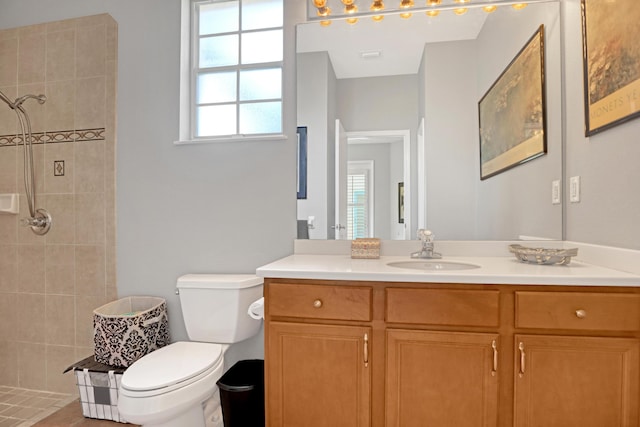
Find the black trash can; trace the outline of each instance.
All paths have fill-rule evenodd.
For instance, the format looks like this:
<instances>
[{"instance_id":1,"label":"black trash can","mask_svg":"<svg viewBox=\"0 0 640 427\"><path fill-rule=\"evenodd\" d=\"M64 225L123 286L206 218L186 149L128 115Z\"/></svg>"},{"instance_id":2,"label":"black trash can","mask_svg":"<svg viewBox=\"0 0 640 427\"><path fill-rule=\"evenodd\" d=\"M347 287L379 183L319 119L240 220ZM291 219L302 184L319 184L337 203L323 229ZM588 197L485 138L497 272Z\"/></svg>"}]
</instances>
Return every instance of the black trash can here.
<instances>
[{"instance_id":1,"label":"black trash can","mask_svg":"<svg viewBox=\"0 0 640 427\"><path fill-rule=\"evenodd\" d=\"M224 427L265 427L264 392L264 360L241 360L232 366L217 382L219 389L224 423Z\"/></svg>"}]
</instances>

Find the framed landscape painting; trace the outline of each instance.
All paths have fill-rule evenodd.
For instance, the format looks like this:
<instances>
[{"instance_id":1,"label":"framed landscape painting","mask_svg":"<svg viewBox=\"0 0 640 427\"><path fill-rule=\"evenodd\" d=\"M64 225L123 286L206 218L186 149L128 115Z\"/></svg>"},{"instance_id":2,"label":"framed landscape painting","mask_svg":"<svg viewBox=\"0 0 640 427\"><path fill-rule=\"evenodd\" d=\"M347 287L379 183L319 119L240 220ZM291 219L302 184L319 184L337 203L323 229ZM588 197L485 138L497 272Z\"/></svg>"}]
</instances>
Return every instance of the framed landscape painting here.
<instances>
[{"instance_id":1,"label":"framed landscape painting","mask_svg":"<svg viewBox=\"0 0 640 427\"><path fill-rule=\"evenodd\" d=\"M544 28L542 24L499 77L479 102L480 144L480 178L483 180L547 153L546 128L544 62Z\"/></svg>"},{"instance_id":2,"label":"framed landscape painting","mask_svg":"<svg viewBox=\"0 0 640 427\"><path fill-rule=\"evenodd\" d=\"M589 136L640 116L640 42L640 8L637 0L581 0L582 12L583 54L585 110L585 135Z\"/></svg>"}]
</instances>

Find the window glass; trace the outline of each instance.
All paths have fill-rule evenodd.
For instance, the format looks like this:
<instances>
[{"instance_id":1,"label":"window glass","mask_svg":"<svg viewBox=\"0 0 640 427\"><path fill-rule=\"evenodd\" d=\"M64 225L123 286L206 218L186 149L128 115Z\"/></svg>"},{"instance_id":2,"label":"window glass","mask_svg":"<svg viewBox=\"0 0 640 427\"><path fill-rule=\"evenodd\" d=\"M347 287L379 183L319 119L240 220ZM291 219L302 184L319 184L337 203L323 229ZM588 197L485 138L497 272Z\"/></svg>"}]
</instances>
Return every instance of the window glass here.
<instances>
[{"instance_id":1,"label":"window glass","mask_svg":"<svg viewBox=\"0 0 640 427\"><path fill-rule=\"evenodd\" d=\"M191 55L192 61L189 65L190 75L190 138L261 134L276 134L282 132L283 24L283 0L191 0L194 14L191 24Z\"/></svg>"},{"instance_id":2,"label":"window glass","mask_svg":"<svg viewBox=\"0 0 640 427\"><path fill-rule=\"evenodd\" d=\"M198 76L197 99L197 103L201 104L216 103L232 102L236 101L236 77L237 73L234 70L229 72L219 72L202 74Z\"/></svg>"},{"instance_id":3,"label":"window glass","mask_svg":"<svg viewBox=\"0 0 640 427\"><path fill-rule=\"evenodd\" d=\"M235 104L228 104L226 105L204 106L198 107L197 122L197 136L214 136L231 135L236 134L236 108Z\"/></svg>"},{"instance_id":4,"label":"window glass","mask_svg":"<svg viewBox=\"0 0 640 427\"><path fill-rule=\"evenodd\" d=\"M283 27L283 4L282 0L243 0L242 19L242 31L278 27Z\"/></svg>"},{"instance_id":5,"label":"window glass","mask_svg":"<svg viewBox=\"0 0 640 427\"><path fill-rule=\"evenodd\" d=\"M281 132L282 124L282 109L281 102L266 102L262 103L240 104L240 134L251 134L276 133Z\"/></svg>"},{"instance_id":6,"label":"window glass","mask_svg":"<svg viewBox=\"0 0 640 427\"><path fill-rule=\"evenodd\" d=\"M368 184L368 175L364 172L358 173L349 173L347 180L348 189L347 194L348 199L347 208L347 238L351 239L368 237L368 226L367 222L368 216L368 196L367 192Z\"/></svg>"},{"instance_id":7,"label":"window glass","mask_svg":"<svg viewBox=\"0 0 640 427\"><path fill-rule=\"evenodd\" d=\"M267 31L246 33L242 33L242 51L241 56L242 60L242 64L251 64L267 62L283 61L283 34L282 30Z\"/></svg>"},{"instance_id":8,"label":"window glass","mask_svg":"<svg viewBox=\"0 0 640 427\"><path fill-rule=\"evenodd\" d=\"M239 2L236 0L234 1L226 1L211 3L202 3L199 7L199 34L204 35L225 33L238 31L239 27Z\"/></svg>"},{"instance_id":9,"label":"window glass","mask_svg":"<svg viewBox=\"0 0 640 427\"><path fill-rule=\"evenodd\" d=\"M238 64L238 34L231 35L208 37L200 39L199 64L199 68L206 68L235 65Z\"/></svg>"},{"instance_id":10,"label":"window glass","mask_svg":"<svg viewBox=\"0 0 640 427\"><path fill-rule=\"evenodd\" d=\"M240 76L240 100L255 100L281 98L282 88L282 72L280 68L274 68L270 69L264 69L241 71Z\"/></svg>"}]
</instances>

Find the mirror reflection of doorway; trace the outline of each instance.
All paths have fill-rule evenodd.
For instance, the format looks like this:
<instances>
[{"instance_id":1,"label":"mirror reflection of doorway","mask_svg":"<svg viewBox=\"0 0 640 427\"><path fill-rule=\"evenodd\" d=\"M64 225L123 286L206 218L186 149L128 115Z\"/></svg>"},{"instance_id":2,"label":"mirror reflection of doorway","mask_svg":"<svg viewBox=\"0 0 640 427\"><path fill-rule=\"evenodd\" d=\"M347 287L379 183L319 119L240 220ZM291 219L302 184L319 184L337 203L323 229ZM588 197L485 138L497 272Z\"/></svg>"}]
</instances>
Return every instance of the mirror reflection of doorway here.
<instances>
[{"instance_id":1,"label":"mirror reflection of doorway","mask_svg":"<svg viewBox=\"0 0 640 427\"><path fill-rule=\"evenodd\" d=\"M411 202L408 197L404 197L404 218L400 218L400 212L398 204L400 188L398 184L403 181L405 194L410 194L410 131L406 130L396 131L346 131L347 153L341 157L346 158L348 166L336 164L336 194L347 193L342 202L336 196L336 216L344 219L339 223L345 225L344 238L351 239L362 237L378 237L385 240L404 239L409 238L411 229L410 206ZM344 178L340 177L341 172L345 174Z\"/></svg>"}]
</instances>

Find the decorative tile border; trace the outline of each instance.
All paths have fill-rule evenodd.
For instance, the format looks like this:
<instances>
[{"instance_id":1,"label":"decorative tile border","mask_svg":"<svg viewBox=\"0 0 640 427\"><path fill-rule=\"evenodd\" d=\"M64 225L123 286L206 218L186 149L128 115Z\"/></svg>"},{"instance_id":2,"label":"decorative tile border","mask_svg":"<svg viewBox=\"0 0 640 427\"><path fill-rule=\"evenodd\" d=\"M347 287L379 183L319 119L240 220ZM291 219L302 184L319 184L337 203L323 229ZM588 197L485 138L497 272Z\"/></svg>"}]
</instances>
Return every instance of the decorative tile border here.
<instances>
[{"instance_id":1,"label":"decorative tile border","mask_svg":"<svg viewBox=\"0 0 640 427\"><path fill-rule=\"evenodd\" d=\"M105 140L105 128L96 128L94 129L71 130L47 132L32 133L33 144L58 143L88 141L98 141ZM0 135L0 147L22 145L23 143L23 138L22 134L15 134L13 135Z\"/></svg>"}]
</instances>

